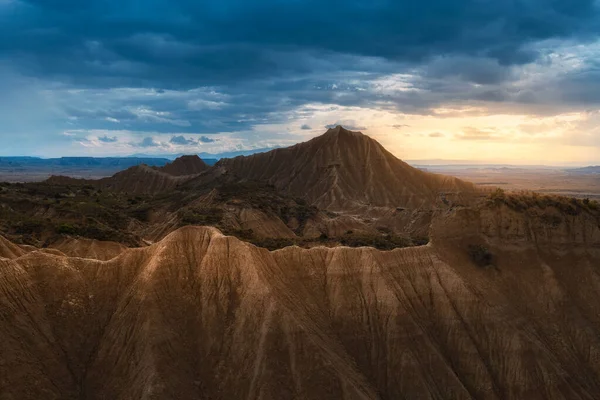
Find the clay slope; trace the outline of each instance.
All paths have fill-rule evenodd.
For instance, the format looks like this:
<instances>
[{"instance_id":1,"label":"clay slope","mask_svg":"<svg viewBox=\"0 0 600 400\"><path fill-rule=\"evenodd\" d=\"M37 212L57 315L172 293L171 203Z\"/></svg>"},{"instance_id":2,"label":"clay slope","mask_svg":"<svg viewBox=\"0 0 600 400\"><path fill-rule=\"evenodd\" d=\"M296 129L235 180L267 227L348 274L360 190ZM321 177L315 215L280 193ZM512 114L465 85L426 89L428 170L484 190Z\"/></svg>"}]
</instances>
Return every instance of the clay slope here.
<instances>
[{"instance_id":1,"label":"clay slope","mask_svg":"<svg viewBox=\"0 0 600 400\"><path fill-rule=\"evenodd\" d=\"M90 180L73 178L62 176L52 176L44 182L51 185L88 185L99 189L130 194L153 194L174 189L179 184L188 180L185 176L180 177L171 175L143 164L132 167L117 173L113 176L96 180Z\"/></svg>"},{"instance_id":2,"label":"clay slope","mask_svg":"<svg viewBox=\"0 0 600 400\"><path fill-rule=\"evenodd\" d=\"M0 390L4 398L27 399L421 399L593 399L600 390L600 267L598 248L570 246L558 252L528 244L510 252L494 247L498 267L491 269L477 268L455 244L440 236L432 245L383 252L368 248L286 248L272 253L224 235L213 228L188 227L179 230L148 248L127 250L108 262L32 252L11 260L0 258ZM463 216L448 215L448 224Z\"/></svg>"},{"instance_id":3,"label":"clay slope","mask_svg":"<svg viewBox=\"0 0 600 400\"><path fill-rule=\"evenodd\" d=\"M121 192L139 194L156 193L172 189L185 180L181 178L173 176L169 174L152 168L145 165L139 165L120 172L109 178L105 178L97 181L100 187L106 189Z\"/></svg>"},{"instance_id":4,"label":"clay slope","mask_svg":"<svg viewBox=\"0 0 600 400\"><path fill-rule=\"evenodd\" d=\"M198 174L207 170L210 168L201 158L196 155L189 155L185 156L181 156L172 162L158 169L161 171L169 174L175 176L191 175Z\"/></svg>"},{"instance_id":5,"label":"clay slope","mask_svg":"<svg viewBox=\"0 0 600 400\"><path fill-rule=\"evenodd\" d=\"M68 236L65 236L52 243L51 247L69 256L74 257L88 258L100 260L109 260L121 254L127 247L117 242L105 241L101 241L93 239L66 237Z\"/></svg>"},{"instance_id":6,"label":"clay slope","mask_svg":"<svg viewBox=\"0 0 600 400\"><path fill-rule=\"evenodd\" d=\"M17 258L27 252L20 247L1 236L0 237L0 258L10 258L8 259Z\"/></svg>"},{"instance_id":7,"label":"clay slope","mask_svg":"<svg viewBox=\"0 0 600 400\"><path fill-rule=\"evenodd\" d=\"M306 142L288 148L278 149L264 153L221 160L217 165L224 167L232 173L245 179L265 181L275 185L279 189L294 195L305 198L318 207L332 209L340 209L364 205L394 207L431 207L442 202L441 193L450 193L454 196L465 196L475 191L473 185L455 178L423 172L412 167L393 156L377 142L359 132L351 132L339 126L329 130L323 135Z\"/></svg>"}]
</instances>

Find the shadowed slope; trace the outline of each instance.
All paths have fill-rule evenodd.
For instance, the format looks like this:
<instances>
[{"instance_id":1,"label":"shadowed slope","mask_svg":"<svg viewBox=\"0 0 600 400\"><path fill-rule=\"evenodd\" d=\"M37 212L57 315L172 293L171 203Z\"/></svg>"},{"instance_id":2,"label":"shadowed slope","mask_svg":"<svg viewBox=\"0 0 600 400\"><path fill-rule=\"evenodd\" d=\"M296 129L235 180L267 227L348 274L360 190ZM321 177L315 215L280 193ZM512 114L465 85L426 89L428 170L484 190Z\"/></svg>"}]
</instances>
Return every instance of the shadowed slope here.
<instances>
[{"instance_id":1,"label":"shadowed slope","mask_svg":"<svg viewBox=\"0 0 600 400\"><path fill-rule=\"evenodd\" d=\"M157 168L143 164L134 166L117 173L113 176L96 180L91 180L79 179L62 176L52 176L44 182L56 185L90 185L99 188L123 193L142 194L154 194L171 190L210 168L197 156L182 156L163 167Z\"/></svg>"},{"instance_id":2,"label":"shadowed slope","mask_svg":"<svg viewBox=\"0 0 600 400\"><path fill-rule=\"evenodd\" d=\"M215 228L187 228L179 229L151 247L125 250L118 257L106 262L33 252L12 260L0 259L0 375L5 396L22 399L341 399L462 398L592 399L600 390L600 318L595 310L600 306L599 249L578 234L551 236L546 240L568 240L572 245L555 252L538 247L539 242L514 237L511 251L492 245L497 267L485 270L472 264L458 242L437 234L432 245L383 252L368 248L286 248L272 253L219 233ZM469 226L471 236L491 237L483 227L489 217L482 213L475 216L452 214L436 229Z\"/></svg>"},{"instance_id":3,"label":"shadowed slope","mask_svg":"<svg viewBox=\"0 0 600 400\"><path fill-rule=\"evenodd\" d=\"M217 164L224 167L234 174L243 178L268 182L280 189L296 196L304 197L315 205L324 208L337 209L365 205L393 207L430 207L440 202L440 193L450 192L467 195L475 191L472 184L450 177L423 172L408 165L395 157L374 140L358 132L350 132L339 126L329 130L323 135L306 142L288 148L278 149L265 153L231 159L222 160Z\"/></svg>"},{"instance_id":4,"label":"shadowed slope","mask_svg":"<svg viewBox=\"0 0 600 400\"><path fill-rule=\"evenodd\" d=\"M27 252L20 247L1 236L0 237L0 258L10 258L8 259L17 258Z\"/></svg>"},{"instance_id":5,"label":"shadowed slope","mask_svg":"<svg viewBox=\"0 0 600 400\"><path fill-rule=\"evenodd\" d=\"M167 173L174 176L193 175L198 174L207 170L210 168L201 158L196 155L189 155L185 156L182 156L176 159L172 162L159 169L163 172Z\"/></svg>"}]
</instances>

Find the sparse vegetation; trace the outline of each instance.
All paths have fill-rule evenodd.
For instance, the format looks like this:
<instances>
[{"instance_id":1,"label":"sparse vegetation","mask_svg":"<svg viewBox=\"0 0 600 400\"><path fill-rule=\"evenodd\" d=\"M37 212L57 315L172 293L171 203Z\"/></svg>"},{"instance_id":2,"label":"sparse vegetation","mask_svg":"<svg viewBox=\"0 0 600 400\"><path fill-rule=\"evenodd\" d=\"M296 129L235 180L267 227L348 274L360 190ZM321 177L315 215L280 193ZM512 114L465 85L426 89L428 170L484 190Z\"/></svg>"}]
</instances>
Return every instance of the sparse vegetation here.
<instances>
[{"instance_id":1,"label":"sparse vegetation","mask_svg":"<svg viewBox=\"0 0 600 400\"><path fill-rule=\"evenodd\" d=\"M545 195L534 192L526 192L526 191L511 193L505 193L504 190L498 188L488 196L488 204L495 206L506 205L507 207L520 212L535 208L543 209L554 208L562 213L573 216L581 214L583 212L596 212L599 208L597 200L583 199L553 195Z\"/></svg>"},{"instance_id":2,"label":"sparse vegetation","mask_svg":"<svg viewBox=\"0 0 600 400\"><path fill-rule=\"evenodd\" d=\"M223 216L223 211L219 208L212 207L210 208L197 208L185 209L180 211L180 219L182 225L213 225L217 224L222 220Z\"/></svg>"},{"instance_id":3,"label":"sparse vegetation","mask_svg":"<svg viewBox=\"0 0 600 400\"><path fill-rule=\"evenodd\" d=\"M479 245L470 245L468 248L468 253L471 259L477 266L482 267L487 267L493 265L493 256L491 252L490 252L488 248L482 245L478 244Z\"/></svg>"},{"instance_id":4,"label":"sparse vegetation","mask_svg":"<svg viewBox=\"0 0 600 400\"><path fill-rule=\"evenodd\" d=\"M423 245L428 243L430 239L421 237L416 238L412 238L390 234L386 235L374 234L355 234L350 231L341 237L330 237L323 232L318 238L267 238L255 236L253 230L229 230L224 233L236 237L242 240L247 241L259 247L275 250L294 245L305 248L317 246L322 246L333 247L341 245L349 247L373 247L382 250L389 250L406 247Z\"/></svg>"}]
</instances>

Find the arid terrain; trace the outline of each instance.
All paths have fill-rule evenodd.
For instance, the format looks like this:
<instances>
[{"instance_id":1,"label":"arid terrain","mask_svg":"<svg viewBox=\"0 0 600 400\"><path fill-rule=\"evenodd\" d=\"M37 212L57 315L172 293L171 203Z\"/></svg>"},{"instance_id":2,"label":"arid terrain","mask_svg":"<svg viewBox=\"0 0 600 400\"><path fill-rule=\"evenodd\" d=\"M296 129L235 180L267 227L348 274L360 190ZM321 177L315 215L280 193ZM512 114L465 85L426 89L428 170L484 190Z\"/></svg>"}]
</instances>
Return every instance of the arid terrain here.
<instances>
[{"instance_id":1,"label":"arid terrain","mask_svg":"<svg viewBox=\"0 0 600 400\"><path fill-rule=\"evenodd\" d=\"M432 172L452 175L476 184L484 188L494 188L499 187L509 191L533 191L538 193L562 195L571 197L600 199L600 167L574 168L539 166L521 166L497 165L493 166L463 165L418 165L418 167Z\"/></svg>"},{"instance_id":2,"label":"arid terrain","mask_svg":"<svg viewBox=\"0 0 600 400\"><path fill-rule=\"evenodd\" d=\"M489 184L423 171L402 162L368 136L337 127L310 141L265 153L222 160L210 167L197 157L184 157L164 166L135 166L99 180L54 176L43 182L1 184L0 194L0 399L389 399L597 399L600 392L600 204L591 196L564 196L505 190L497 183Z\"/></svg>"}]
</instances>

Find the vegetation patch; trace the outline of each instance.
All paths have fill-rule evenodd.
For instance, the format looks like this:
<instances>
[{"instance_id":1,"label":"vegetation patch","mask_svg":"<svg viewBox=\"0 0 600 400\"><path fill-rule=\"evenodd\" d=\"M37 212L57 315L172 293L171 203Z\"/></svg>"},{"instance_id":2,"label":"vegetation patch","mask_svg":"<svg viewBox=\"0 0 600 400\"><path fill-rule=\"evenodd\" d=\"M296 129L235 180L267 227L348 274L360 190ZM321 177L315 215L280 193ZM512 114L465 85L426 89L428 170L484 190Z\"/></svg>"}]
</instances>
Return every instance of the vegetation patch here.
<instances>
[{"instance_id":1,"label":"vegetation patch","mask_svg":"<svg viewBox=\"0 0 600 400\"><path fill-rule=\"evenodd\" d=\"M596 200L582 199L553 195L546 195L533 192L525 192L507 193L503 190L498 188L488 196L488 204L495 206L505 205L511 209L521 212L536 208L543 209L554 208L567 215L575 216L584 212L593 213L597 213L600 207Z\"/></svg>"},{"instance_id":2,"label":"vegetation patch","mask_svg":"<svg viewBox=\"0 0 600 400\"><path fill-rule=\"evenodd\" d=\"M222 220L223 216L223 211L219 208L193 208L181 210L179 214L182 225L213 225L217 224Z\"/></svg>"},{"instance_id":3,"label":"vegetation patch","mask_svg":"<svg viewBox=\"0 0 600 400\"><path fill-rule=\"evenodd\" d=\"M488 248L482 245L470 245L468 248L468 253L472 261L478 266L483 268L484 267L492 266L494 259L493 255Z\"/></svg>"},{"instance_id":4,"label":"vegetation patch","mask_svg":"<svg viewBox=\"0 0 600 400\"><path fill-rule=\"evenodd\" d=\"M318 238L305 238L301 237L291 238L269 238L257 237L250 228L249 230L227 230L223 233L227 235L234 236L242 240L270 250L275 250L295 245L300 247L307 248L318 246L335 247L341 245L349 247L373 247L379 250L389 250L400 248L423 245L428 243L430 239L421 237L413 238L389 234L385 235L377 234L356 234L350 231L340 237L330 237L323 233Z\"/></svg>"}]
</instances>

